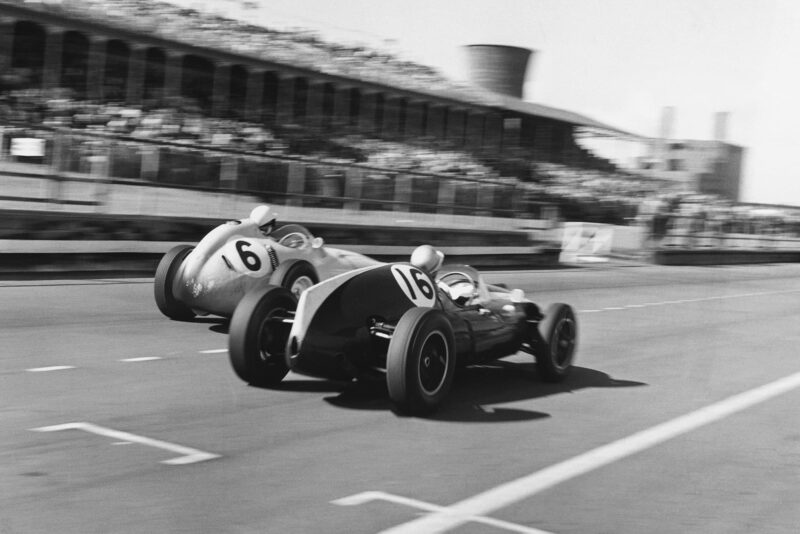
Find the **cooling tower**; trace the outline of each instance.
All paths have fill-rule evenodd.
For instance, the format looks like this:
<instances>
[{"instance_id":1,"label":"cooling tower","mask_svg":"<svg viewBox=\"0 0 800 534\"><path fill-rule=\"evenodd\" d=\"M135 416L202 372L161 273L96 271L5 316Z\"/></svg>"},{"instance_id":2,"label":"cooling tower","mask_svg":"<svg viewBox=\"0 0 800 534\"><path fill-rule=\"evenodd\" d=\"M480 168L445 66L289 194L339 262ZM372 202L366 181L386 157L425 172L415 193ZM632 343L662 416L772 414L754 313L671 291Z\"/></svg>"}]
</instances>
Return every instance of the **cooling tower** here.
<instances>
[{"instance_id":1,"label":"cooling tower","mask_svg":"<svg viewBox=\"0 0 800 534\"><path fill-rule=\"evenodd\" d=\"M469 79L472 84L488 90L521 99L523 95L523 86L529 61L533 51L525 48L501 45L476 44L464 46L467 55Z\"/></svg>"}]
</instances>

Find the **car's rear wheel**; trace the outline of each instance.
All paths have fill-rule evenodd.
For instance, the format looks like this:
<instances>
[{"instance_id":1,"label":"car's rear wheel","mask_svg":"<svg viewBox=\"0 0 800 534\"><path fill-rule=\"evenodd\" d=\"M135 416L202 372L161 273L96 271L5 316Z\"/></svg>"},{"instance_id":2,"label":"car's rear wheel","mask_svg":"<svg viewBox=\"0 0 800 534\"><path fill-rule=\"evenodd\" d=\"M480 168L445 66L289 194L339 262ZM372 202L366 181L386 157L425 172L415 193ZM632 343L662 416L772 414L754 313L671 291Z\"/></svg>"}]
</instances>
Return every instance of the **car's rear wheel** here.
<instances>
[{"instance_id":1,"label":"car's rear wheel","mask_svg":"<svg viewBox=\"0 0 800 534\"><path fill-rule=\"evenodd\" d=\"M561 303L549 305L543 320L539 323L538 328L541 339L536 355L537 368L544 381L551 382L560 382L567 377L572 367L577 341L577 323L573 309L569 305Z\"/></svg>"},{"instance_id":2,"label":"car's rear wheel","mask_svg":"<svg viewBox=\"0 0 800 534\"><path fill-rule=\"evenodd\" d=\"M427 308L411 308L402 316L395 329L388 347L386 378L390 398L398 412L421 415L431 413L443 402L452 385L456 361L454 337L451 325L442 312Z\"/></svg>"},{"instance_id":3,"label":"car's rear wheel","mask_svg":"<svg viewBox=\"0 0 800 534\"><path fill-rule=\"evenodd\" d=\"M298 300L301 293L306 289L318 283L319 279L316 271L313 266L304 261L294 261L280 265L271 278L271 284L287 288Z\"/></svg>"},{"instance_id":4,"label":"car's rear wheel","mask_svg":"<svg viewBox=\"0 0 800 534\"><path fill-rule=\"evenodd\" d=\"M194 247L187 245L179 245L169 250L162 258L159 263L154 278L154 295L157 306L164 315L174 320L190 320L196 315L189 307L175 297L173 290L175 278L182 263Z\"/></svg>"},{"instance_id":5,"label":"car's rear wheel","mask_svg":"<svg viewBox=\"0 0 800 534\"><path fill-rule=\"evenodd\" d=\"M293 294L286 288L273 286L269 286L264 289L248 293L237 306L231 319L229 330L229 355L232 366L238 377L250 384L260 386L271 386L280 383L288 372L288 368L285 357L286 346L291 328L292 313L296 309L297 301Z\"/></svg>"}]
</instances>

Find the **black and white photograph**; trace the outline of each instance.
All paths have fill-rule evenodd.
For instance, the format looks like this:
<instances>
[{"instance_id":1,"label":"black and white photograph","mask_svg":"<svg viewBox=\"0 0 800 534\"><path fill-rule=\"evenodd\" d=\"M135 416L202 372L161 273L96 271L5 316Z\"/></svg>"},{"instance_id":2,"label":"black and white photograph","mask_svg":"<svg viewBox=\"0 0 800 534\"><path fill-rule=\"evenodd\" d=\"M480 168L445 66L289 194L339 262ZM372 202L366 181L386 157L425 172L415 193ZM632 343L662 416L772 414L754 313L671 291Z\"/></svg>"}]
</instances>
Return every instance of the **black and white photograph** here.
<instances>
[{"instance_id":1,"label":"black and white photograph","mask_svg":"<svg viewBox=\"0 0 800 534\"><path fill-rule=\"evenodd\" d=\"M800 532L800 148L800 1L776 0L0 0L0 534L790 534Z\"/></svg>"}]
</instances>

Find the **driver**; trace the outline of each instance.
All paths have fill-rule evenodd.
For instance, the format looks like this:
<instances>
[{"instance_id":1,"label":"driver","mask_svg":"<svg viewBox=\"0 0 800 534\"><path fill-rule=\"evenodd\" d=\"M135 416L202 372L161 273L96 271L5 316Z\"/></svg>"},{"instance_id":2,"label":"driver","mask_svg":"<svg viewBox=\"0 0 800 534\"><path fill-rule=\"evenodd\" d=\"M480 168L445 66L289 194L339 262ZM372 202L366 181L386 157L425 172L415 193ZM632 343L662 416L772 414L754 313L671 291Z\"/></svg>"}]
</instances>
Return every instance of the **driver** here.
<instances>
[{"instance_id":1,"label":"driver","mask_svg":"<svg viewBox=\"0 0 800 534\"><path fill-rule=\"evenodd\" d=\"M444 253L429 245L420 245L413 252L410 259L410 263L427 274L433 279L435 279L436 274L441 267L444 259Z\"/></svg>"},{"instance_id":2,"label":"driver","mask_svg":"<svg viewBox=\"0 0 800 534\"><path fill-rule=\"evenodd\" d=\"M250 215L250 219L254 221L259 228L265 235L269 235L275 228L276 224L276 214L272 212L269 206L265 205L260 205L253 209Z\"/></svg>"}]
</instances>

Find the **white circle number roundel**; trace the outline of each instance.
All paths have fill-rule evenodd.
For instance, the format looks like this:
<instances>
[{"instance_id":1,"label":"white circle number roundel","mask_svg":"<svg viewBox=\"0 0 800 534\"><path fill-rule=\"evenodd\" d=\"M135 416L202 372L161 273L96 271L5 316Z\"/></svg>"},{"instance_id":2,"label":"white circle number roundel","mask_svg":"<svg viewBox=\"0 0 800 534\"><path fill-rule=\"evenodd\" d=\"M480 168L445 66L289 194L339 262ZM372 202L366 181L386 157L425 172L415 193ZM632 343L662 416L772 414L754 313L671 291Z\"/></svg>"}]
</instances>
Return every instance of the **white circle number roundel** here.
<instances>
[{"instance_id":1,"label":"white circle number roundel","mask_svg":"<svg viewBox=\"0 0 800 534\"><path fill-rule=\"evenodd\" d=\"M400 265L391 265L391 270L398 285L404 293L415 306L420 307L433 307L435 300L435 290L430 278L419 269L410 265Z\"/></svg>"},{"instance_id":2,"label":"white circle number roundel","mask_svg":"<svg viewBox=\"0 0 800 534\"><path fill-rule=\"evenodd\" d=\"M223 255L229 260L236 271L249 276L260 277L270 272L272 268L267 251L264 246L254 241L239 238L228 242L223 248Z\"/></svg>"}]
</instances>

